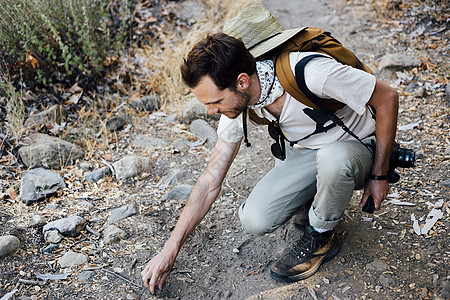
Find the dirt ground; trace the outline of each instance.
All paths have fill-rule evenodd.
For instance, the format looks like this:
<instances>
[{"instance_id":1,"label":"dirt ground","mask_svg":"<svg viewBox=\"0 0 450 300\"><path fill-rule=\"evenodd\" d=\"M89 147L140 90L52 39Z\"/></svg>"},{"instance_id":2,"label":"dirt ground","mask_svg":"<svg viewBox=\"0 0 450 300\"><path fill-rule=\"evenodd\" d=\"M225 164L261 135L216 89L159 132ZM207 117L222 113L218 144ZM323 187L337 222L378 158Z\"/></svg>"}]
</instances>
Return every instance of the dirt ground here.
<instances>
[{"instance_id":1,"label":"dirt ground","mask_svg":"<svg viewBox=\"0 0 450 300\"><path fill-rule=\"evenodd\" d=\"M450 192L441 182L449 179L449 106L444 94L428 93L423 99L406 94L404 85L399 85L401 100L400 125L419 123L414 129L399 132L396 139L405 147L413 149L418 153L417 166L411 169L400 169L401 181L391 187L391 198L373 216L362 212L358 206L361 193L356 191L343 219L337 228L341 251L335 259L323 265L314 276L294 284L279 283L270 278L270 266L285 248L299 238L301 232L288 222L272 234L257 237L243 231L236 210L261 177L273 166L274 160L269 149L270 142L265 127L249 126L249 138L254 147L242 147L225 181L222 194L209 213L186 242L164 289L154 296L141 284L140 273L149 259L161 250L184 205L185 200L164 200L163 196L174 186L164 189L157 185L161 178L174 168L185 172L177 183L193 185L207 163L210 150L203 146L174 151L173 141L181 139L196 141L181 122L165 123L170 112L154 114L148 118L135 121L131 130L117 133L117 140L104 155L108 161L115 161L130 153L151 156L154 162L153 173L120 182L108 178L96 184L82 182L82 172L77 167L69 168L64 178L70 183L69 188L56 197L29 207L1 202L0 235L14 234L22 241L21 249L15 254L2 259L0 270L0 297L17 287L19 291L10 299L449 299L450 211L443 206L444 216L427 235L415 235L410 215L425 216L430 212L429 204L443 200L448 203ZM385 53L405 52L403 44L395 42L398 32L376 22L378 16L368 11L364 1L267 1L262 1L287 28L307 25L324 27L373 67ZM41 228L29 227L31 216L40 213L51 219L75 215L84 217L92 229L101 232L105 227L111 209L134 202L139 213L116 224L128 234L124 240L104 246L98 237L87 232L76 238L65 239L56 251L47 254L41 250L46 247ZM93 276L86 281L79 280L80 268L73 269L71 276L64 280L43 282L36 279L35 273L61 273L55 261L69 250L86 253ZM408 47L408 54L429 58L433 64L448 64L448 32L445 38L447 46L434 50L418 47ZM152 150L144 150L133 147L130 142L138 133L166 139L168 146ZM390 84L395 84L396 76L391 74L376 74ZM415 206L393 205L393 199L410 203ZM34 284L17 284L19 279L33 280ZM94 206L88 209L82 205L86 200ZM417 78L432 81L432 74ZM49 204L59 204L55 210Z\"/></svg>"}]
</instances>

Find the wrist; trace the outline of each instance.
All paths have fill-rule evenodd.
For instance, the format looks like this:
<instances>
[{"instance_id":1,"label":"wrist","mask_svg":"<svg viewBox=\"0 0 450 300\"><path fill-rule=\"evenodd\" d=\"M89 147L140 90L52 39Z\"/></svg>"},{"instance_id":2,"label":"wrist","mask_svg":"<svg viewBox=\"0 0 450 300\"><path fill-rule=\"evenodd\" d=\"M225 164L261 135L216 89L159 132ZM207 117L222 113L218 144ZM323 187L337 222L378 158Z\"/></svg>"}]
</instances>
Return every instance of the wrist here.
<instances>
[{"instance_id":1,"label":"wrist","mask_svg":"<svg viewBox=\"0 0 450 300\"><path fill-rule=\"evenodd\" d=\"M371 174L370 176L369 174L369 179L374 180L388 180L388 175L375 175Z\"/></svg>"}]
</instances>

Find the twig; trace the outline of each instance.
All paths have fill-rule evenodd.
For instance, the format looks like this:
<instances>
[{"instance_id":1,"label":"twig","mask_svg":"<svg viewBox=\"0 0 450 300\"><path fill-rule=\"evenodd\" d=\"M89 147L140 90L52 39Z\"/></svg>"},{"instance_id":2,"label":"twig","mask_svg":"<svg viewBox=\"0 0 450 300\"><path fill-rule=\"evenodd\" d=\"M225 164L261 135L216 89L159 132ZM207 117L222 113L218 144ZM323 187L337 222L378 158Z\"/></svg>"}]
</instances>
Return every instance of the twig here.
<instances>
[{"instance_id":1,"label":"twig","mask_svg":"<svg viewBox=\"0 0 450 300\"><path fill-rule=\"evenodd\" d=\"M143 286L137 284L128 279L127 278L120 275L114 272L104 269L101 270L105 272L106 272L106 273L114 276L121 279L130 284L134 286L139 288L143 288Z\"/></svg>"}]
</instances>

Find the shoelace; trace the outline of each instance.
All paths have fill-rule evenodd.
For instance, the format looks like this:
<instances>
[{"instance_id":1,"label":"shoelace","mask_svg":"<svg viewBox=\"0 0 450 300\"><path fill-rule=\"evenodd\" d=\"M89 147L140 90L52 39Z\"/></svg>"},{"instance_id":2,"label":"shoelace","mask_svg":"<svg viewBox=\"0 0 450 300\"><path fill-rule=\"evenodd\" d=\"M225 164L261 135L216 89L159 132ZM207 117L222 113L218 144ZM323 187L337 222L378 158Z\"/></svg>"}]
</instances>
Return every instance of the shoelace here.
<instances>
[{"instance_id":1,"label":"shoelace","mask_svg":"<svg viewBox=\"0 0 450 300\"><path fill-rule=\"evenodd\" d=\"M292 254L299 259L306 256L308 254L312 253L315 248L315 245L317 242L313 237L311 234L304 234L298 242L290 249L290 253Z\"/></svg>"}]
</instances>

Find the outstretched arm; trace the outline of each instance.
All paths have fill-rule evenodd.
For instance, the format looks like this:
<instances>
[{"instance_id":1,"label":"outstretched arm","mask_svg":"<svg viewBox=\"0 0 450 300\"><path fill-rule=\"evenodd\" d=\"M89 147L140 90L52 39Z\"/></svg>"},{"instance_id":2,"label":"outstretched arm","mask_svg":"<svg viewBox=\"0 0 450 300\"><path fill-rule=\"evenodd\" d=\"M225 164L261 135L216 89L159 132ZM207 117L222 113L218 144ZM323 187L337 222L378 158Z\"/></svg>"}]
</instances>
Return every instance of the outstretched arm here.
<instances>
[{"instance_id":1,"label":"outstretched arm","mask_svg":"<svg viewBox=\"0 0 450 300\"><path fill-rule=\"evenodd\" d=\"M215 147L206 170L199 178L183 210L174 230L165 244L163 250L150 261L141 273L142 279L145 286L150 288L151 293L154 294L156 285L159 279L158 288L162 289L164 283L171 271L181 247L189 235L201 221L205 216L218 195L220 191L222 183L230 166L239 150L240 142L234 143L225 142L219 139Z\"/></svg>"},{"instance_id":2,"label":"outstretched arm","mask_svg":"<svg viewBox=\"0 0 450 300\"><path fill-rule=\"evenodd\" d=\"M368 103L371 106L376 110L376 149L371 174L379 176L386 175L389 169L389 163L396 132L398 111L398 94L395 90L385 83L381 81L377 80L373 94ZM370 178L366 184L364 194L359 206L362 208L371 194L374 199L376 210L380 209L381 203L387 196L389 189L387 180L372 180Z\"/></svg>"}]
</instances>

